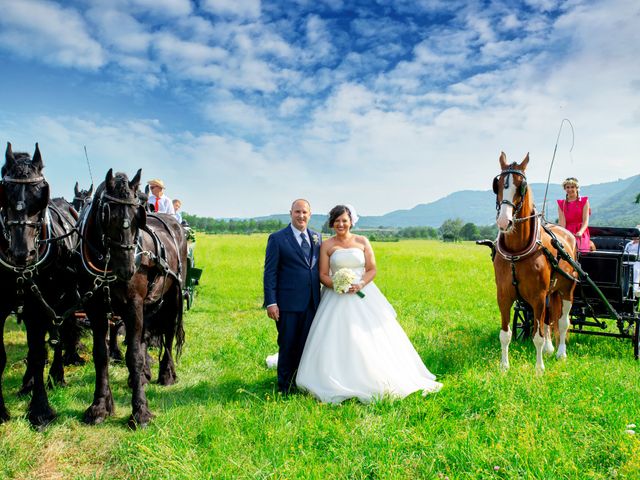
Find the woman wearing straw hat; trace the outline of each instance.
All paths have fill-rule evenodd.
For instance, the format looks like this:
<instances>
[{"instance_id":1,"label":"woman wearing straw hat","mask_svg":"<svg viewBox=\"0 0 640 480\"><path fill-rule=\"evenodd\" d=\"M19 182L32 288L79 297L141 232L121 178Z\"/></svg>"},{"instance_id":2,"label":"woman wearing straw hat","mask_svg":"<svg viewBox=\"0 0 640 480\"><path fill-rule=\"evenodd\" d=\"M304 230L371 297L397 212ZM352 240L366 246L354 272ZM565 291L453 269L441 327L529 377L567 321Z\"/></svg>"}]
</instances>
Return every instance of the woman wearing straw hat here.
<instances>
[{"instance_id":1,"label":"woman wearing straw hat","mask_svg":"<svg viewBox=\"0 0 640 480\"><path fill-rule=\"evenodd\" d=\"M558 206L559 224L574 234L576 238L578 248L580 252L586 252L590 251L590 236L588 227L588 223L590 212L588 197L579 197L579 181L574 177L569 177L561 184L566 193L565 200L558 200Z\"/></svg>"},{"instance_id":2,"label":"woman wearing straw hat","mask_svg":"<svg viewBox=\"0 0 640 480\"><path fill-rule=\"evenodd\" d=\"M151 192L149 196L148 203L153 206L155 213L162 213L175 214L175 213L171 199L164 195L165 186L163 181L159 179L153 179L148 182Z\"/></svg>"}]
</instances>

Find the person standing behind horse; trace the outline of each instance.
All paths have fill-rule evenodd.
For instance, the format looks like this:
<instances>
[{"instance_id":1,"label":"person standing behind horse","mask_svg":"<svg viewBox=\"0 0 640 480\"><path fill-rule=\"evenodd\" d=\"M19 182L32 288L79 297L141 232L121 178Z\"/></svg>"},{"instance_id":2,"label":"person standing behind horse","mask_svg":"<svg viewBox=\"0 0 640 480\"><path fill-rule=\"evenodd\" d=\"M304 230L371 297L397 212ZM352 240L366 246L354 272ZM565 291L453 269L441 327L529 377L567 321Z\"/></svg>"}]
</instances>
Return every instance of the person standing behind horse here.
<instances>
[{"instance_id":1,"label":"person standing behind horse","mask_svg":"<svg viewBox=\"0 0 640 480\"><path fill-rule=\"evenodd\" d=\"M588 227L590 211L590 207L588 197L579 197L579 181L574 177L569 177L561 184L566 193L566 198L563 200L557 200L558 206L559 224L574 234L576 238L578 250L581 252L590 252L590 235Z\"/></svg>"},{"instance_id":2,"label":"person standing behind horse","mask_svg":"<svg viewBox=\"0 0 640 480\"><path fill-rule=\"evenodd\" d=\"M154 207L154 212L159 213L166 213L174 215L175 213L171 199L164 194L165 186L163 181L159 179L153 179L148 182L151 192L148 199L148 203Z\"/></svg>"},{"instance_id":3,"label":"person standing behind horse","mask_svg":"<svg viewBox=\"0 0 640 480\"><path fill-rule=\"evenodd\" d=\"M320 298L320 286L318 266L319 251L322 240L321 235L309 229L308 224L311 214L311 208L308 200L298 199L293 202L290 212L291 223L283 229L270 235L267 243L264 268L264 303L269 317L275 321L278 332L279 355L277 369L279 393L288 394L292 388L302 353Z\"/></svg>"}]
</instances>

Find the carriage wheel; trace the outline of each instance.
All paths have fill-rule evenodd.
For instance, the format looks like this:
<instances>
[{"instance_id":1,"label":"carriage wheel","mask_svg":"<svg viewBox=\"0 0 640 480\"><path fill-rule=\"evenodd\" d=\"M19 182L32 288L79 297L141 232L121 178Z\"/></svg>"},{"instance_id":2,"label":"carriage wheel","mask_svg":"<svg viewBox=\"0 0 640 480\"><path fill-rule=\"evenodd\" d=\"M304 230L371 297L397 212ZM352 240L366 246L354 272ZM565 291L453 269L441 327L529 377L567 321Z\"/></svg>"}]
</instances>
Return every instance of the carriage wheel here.
<instances>
[{"instance_id":1,"label":"carriage wheel","mask_svg":"<svg viewBox=\"0 0 640 480\"><path fill-rule=\"evenodd\" d=\"M637 361L638 360L640 359L640 318L636 318L635 323L635 329L633 338L634 350L634 357Z\"/></svg>"},{"instance_id":2,"label":"carriage wheel","mask_svg":"<svg viewBox=\"0 0 640 480\"><path fill-rule=\"evenodd\" d=\"M517 302L514 308L513 319L513 327L512 327L516 340L527 340L531 335L533 323L533 313L527 305L523 305Z\"/></svg>"}]
</instances>

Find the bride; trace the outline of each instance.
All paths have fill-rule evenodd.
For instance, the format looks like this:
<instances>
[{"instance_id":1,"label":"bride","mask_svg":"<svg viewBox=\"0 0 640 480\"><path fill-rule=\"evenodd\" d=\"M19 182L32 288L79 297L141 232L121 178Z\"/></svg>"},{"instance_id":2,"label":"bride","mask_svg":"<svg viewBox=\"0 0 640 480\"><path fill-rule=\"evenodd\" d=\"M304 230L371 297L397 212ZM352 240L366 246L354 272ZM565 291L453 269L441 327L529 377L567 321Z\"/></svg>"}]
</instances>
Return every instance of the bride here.
<instances>
[{"instance_id":1,"label":"bride","mask_svg":"<svg viewBox=\"0 0 640 480\"><path fill-rule=\"evenodd\" d=\"M329 226L334 229L335 235L321 244L319 266L320 280L325 288L305 345L296 379L297 386L324 402L337 403L354 397L365 403L387 396L401 398L417 391L425 393L438 391L442 386L428 370L397 321L395 311L373 282L376 272L374 253L367 238L350 232L357 219L356 211L349 205L338 205L329 212ZM336 275L337 271L354 278L344 286L345 293L337 293L344 275Z\"/></svg>"}]
</instances>

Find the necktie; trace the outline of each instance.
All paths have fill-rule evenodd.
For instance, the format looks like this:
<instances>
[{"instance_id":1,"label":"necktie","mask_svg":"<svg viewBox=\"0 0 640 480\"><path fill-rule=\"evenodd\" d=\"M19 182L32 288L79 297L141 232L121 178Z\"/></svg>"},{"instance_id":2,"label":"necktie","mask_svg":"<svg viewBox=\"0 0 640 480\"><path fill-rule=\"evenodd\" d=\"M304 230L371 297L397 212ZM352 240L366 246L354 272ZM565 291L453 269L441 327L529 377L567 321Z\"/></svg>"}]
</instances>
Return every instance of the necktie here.
<instances>
[{"instance_id":1,"label":"necktie","mask_svg":"<svg viewBox=\"0 0 640 480\"><path fill-rule=\"evenodd\" d=\"M158 212L159 210L159 199L157 196L155 199L155 212Z\"/></svg>"},{"instance_id":2,"label":"necktie","mask_svg":"<svg viewBox=\"0 0 640 480\"><path fill-rule=\"evenodd\" d=\"M308 242L305 234L301 234L301 247L303 251L305 258L308 262L309 261L311 249L310 245Z\"/></svg>"}]
</instances>

